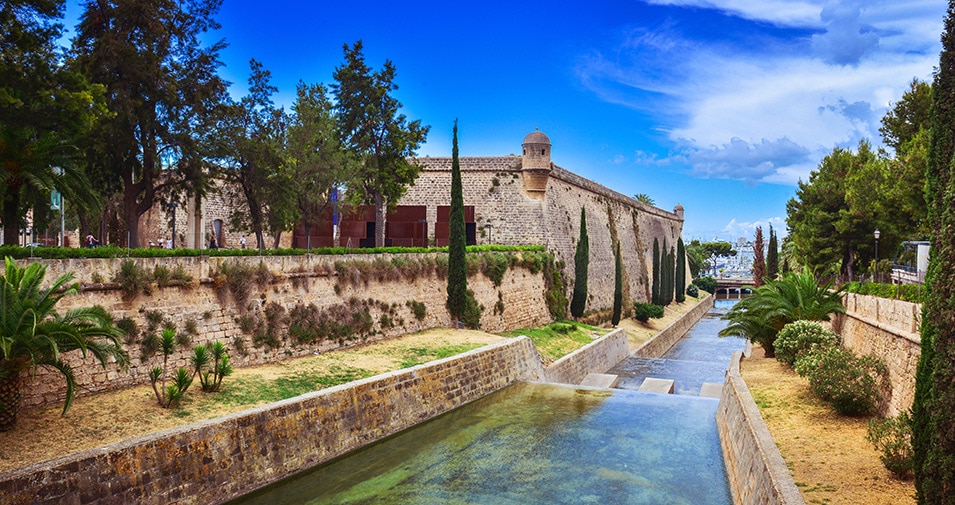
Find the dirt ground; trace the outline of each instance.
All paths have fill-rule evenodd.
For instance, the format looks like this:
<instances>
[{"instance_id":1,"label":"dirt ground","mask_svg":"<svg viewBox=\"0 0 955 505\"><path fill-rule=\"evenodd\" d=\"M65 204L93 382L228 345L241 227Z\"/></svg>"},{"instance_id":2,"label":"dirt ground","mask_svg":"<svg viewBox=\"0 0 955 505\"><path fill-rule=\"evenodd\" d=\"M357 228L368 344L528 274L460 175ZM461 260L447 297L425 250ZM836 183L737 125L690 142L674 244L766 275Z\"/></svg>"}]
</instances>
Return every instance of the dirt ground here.
<instances>
[{"instance_id":1,"label":"dirt ground","mask_svg":"<svg viewBox=\"0 0 955 505\"><path fill-rule=\"evenodd\" d=\"M880 461L879 455L865 439L868 418L851 418L838 415L825 403L814 396L808 388L808 382L782 363L772 358L765 358L761 348L754 347L753 356L741 362L741 372L756 401L773 437L805 499L808 504L891 505L916 504L914 482L896 480Z\"/></svg>"}]
</instances>

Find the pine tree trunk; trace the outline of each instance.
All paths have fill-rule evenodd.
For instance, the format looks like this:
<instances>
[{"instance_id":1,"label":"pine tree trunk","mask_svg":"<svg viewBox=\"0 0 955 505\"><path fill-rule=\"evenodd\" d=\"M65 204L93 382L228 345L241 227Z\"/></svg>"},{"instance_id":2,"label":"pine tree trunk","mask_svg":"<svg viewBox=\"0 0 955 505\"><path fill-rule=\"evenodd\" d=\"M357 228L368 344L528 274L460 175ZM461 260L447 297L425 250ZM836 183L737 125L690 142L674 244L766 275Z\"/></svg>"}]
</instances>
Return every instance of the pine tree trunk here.
<instances>
[{"instance_id":1,"label":"pine tree trunk","mask_svg":"<svg viewBox=\"0 0 955 505\"><path fill-rule=\"evenodd\" d=\"M0 431L7 431L13 429L16 423L19 410L20 402L22 395L20 389L20 373L16 372L9 372L6 377L0 379Z\"/></svg>"}]
</instances>

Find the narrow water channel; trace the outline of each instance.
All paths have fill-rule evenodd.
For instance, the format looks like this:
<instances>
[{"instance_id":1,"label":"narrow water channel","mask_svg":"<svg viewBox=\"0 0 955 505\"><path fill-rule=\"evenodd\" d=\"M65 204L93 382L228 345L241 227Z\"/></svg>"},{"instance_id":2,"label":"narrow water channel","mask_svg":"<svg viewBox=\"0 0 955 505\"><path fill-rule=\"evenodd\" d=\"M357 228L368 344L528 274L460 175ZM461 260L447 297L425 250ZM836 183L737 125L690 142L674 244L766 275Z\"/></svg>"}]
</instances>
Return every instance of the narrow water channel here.
<instances>
[{"instance_id":1,"label":"narrow water channel","mask_svg":"<svg viewBox=\"0 0 955 505\"><path fill-rule=\"evenodd\" d=\"M518 383L418 426L236 500L235 504L607 504L730 505L731 499L715 421L718 399L695 396L665 395L621 389L599 389L550 384ZM681 391L699 390L698 382L722 381L722 374L739 343L715 337L723 323L718 318L730 306L720 301L661 362L676 375L691 371L692 381L681 380Z\"/></svg>"}]
</instances>

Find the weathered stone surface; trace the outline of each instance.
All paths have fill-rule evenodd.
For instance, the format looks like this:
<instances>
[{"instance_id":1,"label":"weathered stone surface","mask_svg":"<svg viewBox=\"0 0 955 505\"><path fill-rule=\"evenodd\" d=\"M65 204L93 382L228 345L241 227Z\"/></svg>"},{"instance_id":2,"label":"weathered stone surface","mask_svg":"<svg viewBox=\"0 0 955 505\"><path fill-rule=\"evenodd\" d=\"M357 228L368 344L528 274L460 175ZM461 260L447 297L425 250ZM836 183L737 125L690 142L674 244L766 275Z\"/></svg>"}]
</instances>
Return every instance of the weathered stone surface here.
<instances>
[{"instance_id":1,"label":"weathered stone surface","mask_svg":"<svg viewBox=\"0 0 955 505\"><path fill-rule=\"evenodd\" d=\"M674 388L674 380L670 379L649 378L645 378L639 389L639 391L663 394L673 394Z\"/></svg>"},{"instance_id":2,"label":"weathered stone surface","mask_svg":"<svg viewBox=\"0 0 955 505\"><path fill-rule=\"evenodd\" d=\"M579 385L586 386L604 388L613 388L619 381L619 377L613 374L593 373L589 373Z\"/></svg>"}]
</instances>

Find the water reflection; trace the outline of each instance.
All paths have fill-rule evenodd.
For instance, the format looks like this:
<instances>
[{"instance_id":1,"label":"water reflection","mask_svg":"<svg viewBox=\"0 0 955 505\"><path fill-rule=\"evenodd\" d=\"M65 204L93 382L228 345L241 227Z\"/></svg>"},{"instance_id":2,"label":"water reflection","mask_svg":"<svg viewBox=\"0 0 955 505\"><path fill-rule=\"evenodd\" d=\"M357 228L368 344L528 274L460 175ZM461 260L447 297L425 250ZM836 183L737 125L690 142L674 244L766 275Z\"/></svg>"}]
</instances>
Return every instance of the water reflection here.
<instances>
[{"instance_id":1,"label":"water reflection","mask_svg":"<svg viewBox=\"0 0 955 505\"><path fill-rule=\"evenodd\" d=\"M520 383L390 438L235 502L246 504L580 504L659 504L727 505L731 502L714 418L717 404L715 399L670 396L619 390L598 390L548 384Z\"/></svg>"}]
</instances>

